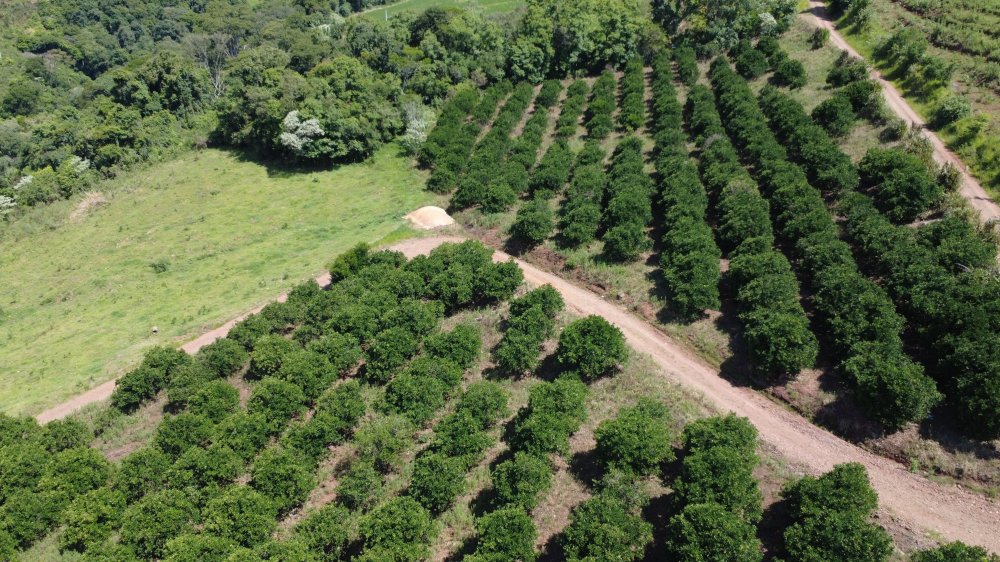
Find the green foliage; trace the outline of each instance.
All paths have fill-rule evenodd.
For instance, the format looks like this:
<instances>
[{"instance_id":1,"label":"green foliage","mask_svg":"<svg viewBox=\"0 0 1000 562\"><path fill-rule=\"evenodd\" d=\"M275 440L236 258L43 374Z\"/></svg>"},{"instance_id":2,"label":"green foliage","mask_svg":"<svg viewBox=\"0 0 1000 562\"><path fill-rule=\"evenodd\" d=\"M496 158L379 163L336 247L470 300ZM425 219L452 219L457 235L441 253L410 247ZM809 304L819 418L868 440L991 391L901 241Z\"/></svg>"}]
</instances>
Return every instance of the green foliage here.
<instances>
[{"instance_id":1,"label":"green foliage","mask_svg":"<svg viewBox=\"0 0 1000 562\"><path fill-rule=\"evenodd\" d=\"M667 549L675 561L686 562L716 561L721 562L760 562L763 558L762 547L754 526L720 505L712 503L688 504L680 513L672 517L666 530L667 540Z\"/></svg>"},{"instance_id":2,"label":"green foliage","mask_svg":"<svg viewBox=\"0 0 1000 562\"><path fill-rule=\"evenodd\" d=\"M556 124L556 128L555 133L557 138L567 138L575 135L578 127L578 123L583 112L586 104L589 92L589 87L587 83L582 80L577 80L570 85L567 90L567 95L563 102Z\"/></svg>"},{"instance_id":3,"label":"green foliage","mask_svg":"<svg viewBox=\"0 0 1000 562\"><path fill-rule=\"evenodd\" d=\"M548 238L554 227L554 218L548 200L542 197L537 197L519 208L514 222L510 228L510 234L516 240L528 246L536 246Z\"/></svg>"},{"instance_id":4,"label":"green foliage","mask_svg":"<svg viewBox=\"0 0 1000 562\"><path fill-rule=\"evenodd\" d=\"M565 368L578 373L586 380L592 380L610 373L627 359L628 352L622 332L599 316L592 315L570 323L560 335L556 356L557 361Z\"/></svg>"},{"instance_id":5,"label":"green foliage","mask_svg":"<svg viewBox=\"0 0 1000 562\"><path fill-rule=\"evenodd\" d=\"M278 373L285 358L298 349L297 345L292 341L277 334L267 334L254 341L253 350L250 355L250 365L248 374L254 378L261 379L267 376L273 376Z\"/></svg>"},{"instance_id":6,"label":"green foliage","mask_svg":"<svg viewBox=\"0 0 1000 562\"><path fill-rule=\"evenodd\" d=\"M615 468L633 472L640 475L656 473L662 463L673 460L673 452L671 448L671 437L667 427L669 420L669 412L664 404L648 399L641 399L637 405L620 409L616 418L602 422L595 432L597 456L606 469Z\"/></svg>"},{"instance_id":7,"label":"green foliage","mask_svg":"<svg viewBox=\"0 0 1000 562\"><path fill-rule=\"evenodd\" d=\"M755 523L759 521L762 513L761 494L751 470L757 462L755 455L749 463L746 452L725 446L718 446L685 453L679 475L673 487L679 504L684 505L703 503L717 503L749 522Z\"/></svg>"},{"instance_id":8,"label":"green foliage","mask_svg":"<svg viewBox=\"0 0 1000 562\"><path fill-rule=\"evenodd\" d=\"M803 65L800 61L790 58L784 58L775 66L773 78L774 82L779 85L786 86L792 89L797 89L807 85L808 79Z\"/></svg>"},{"instance_id":9,"label":"green foliage","mask_svg":"<svg viewBox=\"0 0 1000 562\"><path fill-rule=\"evenodd\" d=\"M397 497L377 508L362 519L360 525L360 533L365 550L380 550L404 560L415 560L423 558L429 554L429 545L432 528L432 520L430 514L414 499L407 497Z\"/></svg>"},{"instance_id":10,"label":"green foliage","mask_svg":"<svg viewBox=\"0 0 1000 562\"><path fill-rule=\"evenodd\" d=\"M164 347L156 347L147 351L142 363L136 368L119 378L112 394L111 400L113 407L124 412L131 412L166 386L175 372L181 367L191 361L190 357L182 351Z\"/></svg>"},{"instance_id":11,"label":"green foliage","mask_svg":"<svg viewBox=\"0 0 1000 562\"><path fill-rule=\"evenodd\" d=\"M241 411L228 416L217 425L215 431L215 438L218 443L228 447L238 454L245 462L249 462L264 446L267 442L269 433L269 426L267 417L262 413L248 414Z\"/></svg>"},{"instance_id":12,"label":"green foliage","mask_svg":"<svg viewBox=\"0 0 1000 562\"><path fill-rule=\"evenodd\" d=\"M302 504L315 486L315 479L311 466L290 452L279 449L267 449L258 456L252 468L250 486L269 500L281 515Z\"/></svg>"},{"instance_id":13,"label":"green foliage","mask_svg":"<svg viewBox=\"0 0 1000 562\"><path fill-rule=\"evenodd\" d=\"M208 367L220 377L227 377L236 373L246 365L249 358L246 349L235 340L228 338L222 338L198 350L197 359Z\"/></svg>"},{"instance_id":14,"label":"green foliage","mask_svg":"<svg viewBox=\"0 0 1000 562\"><path fill-rule=\"evenodd\" d=\"M493 438L486 433L479 418L467 409L461 409L446 417L435 426L434 438L430 446L431 450L437 451L449 456L462 458L468 468L479 461L483 453L493 443Z\"/></svg>"},{"instance_id":15,"label":"green foliage","mask_svg":"<svg viewBox=\"0 0 1000 562\"><path fill-rule=\"evenodd\" d=\"M255 385L247 403L247 412L252 415L258 413L264 416L270 433L276 433L293 417L305 412L306 397L301 388L294 383L274 377L266 377Z\"/></svg>"},{"instance_id":16,"label":"green foliage","mask_svg":"<svg viewBox=\"0 0 1000 562\"><path fill-rule=\"evenodd\" d=\"M179 489L189 488L195 490L199 490L206 495L213 493L220 487L236 479L243 470L243 461L239 456L225 445L213 445L207 448L199 447L192 447L186 450L177 460L172 467L168 478L172 487Z\"/></svg>"},{"instance_id":17,"label":"green foliage","mask_svg":"<svg viewBox=\"0 0 1000 562\"><path fill-rule=\"evenodd\" d=\"M763 52L745 41L737 44L733 56L735 67L738 73L746 79L751 80L755 79L767 72L770 66L768 61Z\"/></svg>"},{"instance_id":18,"label":"green foliage","mask_svg":"<svg viewBox=\"0 0 1000 562\"><path fill-rule=\"evenodd\" d=\"M621 101L618 118L620 128L626 131L634 131L643 125L646 121L644 92L645 84L643 61L639 59L632 59L627 63L621 85Z\"/></svg>"},{"instance_id":19,"label":"green foliage","mask_svg":"<svg viewBox=\"0 0 1000 562\"><path fill-rule=\"evenodd\" d=\"M163 559L167 562L225 562L231 552L238 548L234 542L225 538L204 533L195 534L191 533L186 533L173 538L167 542L164 549L165 555Z\"/></svg>"},{"instance_id":20,"label":"green foliage","mask_svg":"<svg viewBox=\"0 0 1000 562\"><path fill-rule=\"evenodd\" d=\"M43 427L39 438L49 452L56 453L72 448L85 447L92 438L93 434L86 424L78 420L72 419L63 419L49 421Z\"/></svg>"},{"instance_id":21,"label":"green foliage","mask_svg":"<svg viewBox=\"0 0 1000 562\"><path fill-rule=\"evenodd\" d=\"M166 543L172 538L192 529L197 513L197 509L183 492L175 490L163 490L146 496L127 508L122 516L121 543L130 547L141 557L152 558L162 557Z\"/></svg>"},{"instance_id":22,"label":"green foliage","mask_svg":"<svg viewBox=\"0 0 1000 562\"><path fill-rule=\"evenodd\" d=\"M62 514L61 519L65 527L59 538L59 546L61 550L84 551L105 541L122 523L122 514L126 506L125 494L107 487L102 487L90 491L73 499Z\"/></svg>"},{"instance_id":23,"label":"green foliage","mask_svg":"<svg viewBox=\"0 0 1000 562\"><path fill-rule=\"evenodd\" d=\"M952 95L941 102L934 111L932 122L936 127L944 127L950 125L972 114L972 109L970 103L965 97L958 95Z\"/></svg>"},{"instance_id":24,"label":"green foliage","mask_svg":"<svg viewBox=\"0 0 1000 562\"><path fill-rule=\"evenodd\" d=\"M320 560L339 560L347 545L350 535L347 523L350 513L342 507L335 505L326 505L312 513L295 526L294 535L308 546L311 552Z\"/></svg>"},{"instance_id":25,"label":"green foliage","mask_svg":"<svg viewBox=\"0 0 1000 562\"><path fill-rule=\"evenodd\" d=\"M211 439L213 430L211 420L204 416L186 412L173 416L169 416L163 419L158 427L153 441L156 446L172 457L177 458L190 447L206 445Z\"/></svg>"},{"instance_id":26,"label":"green foliage","mask_svg":"<svg viewBox=\"0 0 1000 562\"><path fill-rule=\"evenodd\" d=\"M539 350L542 343L551 333L554 328L554 321L552 317L546 314L542 306L535 305L523 310L519 307L515 308L508 320L507 329L501 341L493 351L493 356L498 368L502 372L513 375L520 375L537 367Z\"/></svg>"},{"instance_id":27,"label":"green foliage","mask_svg":"<svg viewBox=\"0 0 1000 562\"><path fill-rule=\"evenodd\" d=\"M527 511L534 509L539 499L540 494L551 486L552 476L552 468L550 462L545 458L519 451L514 453L513 457L496 465L491 472L491 477L495 494L500 505L516 505Z\"/></svg>"},{"instance_id":28,"label":"green foliage","mask_svg":"<svg viewBox=\"0 0 1000 562\"><path fill-rule=\"evenodd\" d=\"M188 401L188 411L194 414L203 416L217 423L228 415L238 411L240 404L239 391L226 381L218 380L207 383L194 393Z\"/></svg>"},{"instance_id":29,"label":"green foliage","mask_svg":"<svg viewBox=\"0 0 1000 562\"><path fill-rule=\"evenodd\" d=\"M518 560L524 562L533 562L536 558L534 548L537 532L531 516L519 506L508 506L489 513L480 518L476 522L477 539L475 553L470 557L474 560Z\"/></svg>"},{"instance_id":30,"label":"green foliage","mask_svg":"<svg viewBox=\"0 0 1000 562\"><path fill-rule=\"evenodd\" d=\"M414 427L407 419L399 416L386 416L372 420L360 428L356 433L354 441L359 457L371 463L380 471L387 472L398 467L401 460L401 454L410 442Z\"/></svg>"},{"instance_id":31,"label":"green foliage","mask_svg":"<svg viewBox=\"0 0 1000 562\"><path fill-rule=\"evenodd\" d=\"M425 352L434 357L447 360L464 369L470 368L479 356L482 345L480 332L477 327L471 324L460 324L448 332L442 332L429 336L424 340L423 345Z\"/></svg>"},{"instance_id":32,"label":"green foliage","mask_svg":"<svg viewBox=\"0 0 1000 562\"><path fill-rule=\"evenodd\" d=\"M986 550L981 547L969 546L959 542L951 542L936 548L917 552L911 558L911 562L995 562L1000 558L995 554L989 554Z\"/></svg>"},{"instance_id":33,"label":"green foliage","mask_svg":"<svg viewBox=\"0 0 1000 562\"><path fill-rule=\"evenodd\" d=\"M243 486L232 486L208 503L202 514L206 531L246 547L251 547L267 540L275 528L277 511L271 500L253 489Z\"/></svg>"},{"instance_id":34,"label":"green foliage","mask_svg":"<svg viewBox=\"0 0 1000 562\"><path fill-rule=\"evenodd\" d=\"M623 139L617 146L608 175L608 189L607 204L604 211L603 220L606 230L603 237L605 253L609 259L621 262L635 260L648 245L648 240L645 230L647 225L652 219L651 197L652 191L651 181L644 168L641 140L634 136Z\"/></svg>"},{"instance_id":35,"label":"green foliage","mask_svg":"<svg viewBox=\"0 0 1000 562\"><path fill-rule=\"evenodd\" d=\"M847 135L853 127L855 119L854 109L849 98L843 95L837 94L819 104L813 111L811 115L814 121L821 125L834 137L841 137Z\"/></svg>"},{"instance_id":36,"label":"green foliage","mask_svg":"<svg viewBox=\"0 0 1000 562\"><path fill-rule=\"evenodd\" d=\"M114 477L112 488L123 493L128 503L133 503L145 495L159 490L166 485L167 473L172 461L169 456L156 447L145 447L134 452L122 460L121 465Z\"/></svg>"},{"instance_id":37,"label":"green foliage","mask_svg":"<svg viewBox=\"0 0 1000 562\"><path fill-rule=\"evenodd\" d=\"M943 194L942 188L934 179L924 163L916 156L898 149L887 149L873 148L867 152L858 167L861 180L860 187L871 191L876 205L893 221L899 223L907 223L934 206L941 198Z\"/></svg>"},{"instance_id":38,"label":"green foliage","mask_svg":"<svg viewBox=\"0 0 1000 562\"><path fill-rule=\"evenodd\" d=\"M644 520L636 509L610 494L600 494L574 508L571 514L571 522L564 532L562 545L567 561L600 560L613 560L625 562L642 559L647 546L652 540L652 525Z\"/></svg>"},{"instance_id":39,"label":"green foliage","mask_svg":"<svg viewBox=\"0 0 1000 562\"><path fill-rule=\"evenodd\" d=\"M561 452L567 449L569 436L576 431L586 418L585 401L588 389L585 384L571 376L564 376L553 382L536 385L530 390L528 407L522 410L514 421L512 435L509 441L513 450L538 455L554 452Z\"/></svg>"},{"instance_id":40,"label":"green foliage","mask_svg":"<svg viewBox=\"0 0 1000 562\"><path fill-rule=\"evenodd\" d=\"M497 383L489 381L479 381L470 384L460 398L455 408L456 412L469 414L479 428L487 430L507 415L508 393Z\"/></svg>"},{"instance_id":41,"label":"green foliage","mask_svg":"<svg viewBox=\"0 0 1000 562\"><path fill-rule=\"evenodd\" d=\"M409 495L415 499L425 508L433 514L439 514L448 509L454 500L463 490L465 486L465 465L461 458L448 456L438 453L431 453L419 456L414 463L411 483L409 489Z\"/></svg>"},{"instance_id":42,"label":"green foliage","mask_svg":"<svg viewBox=\"0 0 1000 562\"><path fill-rule=\"evenodd\" d=\"M382 485L382 476L371 461L365 459L353 462L341 478L337 490L337 502L351 510L366 510L373 504Z\"/></svg>"}]
</instances>

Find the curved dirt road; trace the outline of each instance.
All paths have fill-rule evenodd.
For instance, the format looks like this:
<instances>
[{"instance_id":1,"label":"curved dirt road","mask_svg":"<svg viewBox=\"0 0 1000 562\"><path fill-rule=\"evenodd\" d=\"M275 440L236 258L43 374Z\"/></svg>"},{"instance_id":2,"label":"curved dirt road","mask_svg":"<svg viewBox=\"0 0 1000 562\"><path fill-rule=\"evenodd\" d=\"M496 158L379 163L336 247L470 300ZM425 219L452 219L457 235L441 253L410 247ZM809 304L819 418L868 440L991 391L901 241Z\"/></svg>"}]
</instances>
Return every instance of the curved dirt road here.
<instances>
[{"instance_id":1,"label":"curved dirt road","mask_svg":"<svg viewBox=\"0 0 1000 562\"><path fill-rule=\"evenodd\" d=\"M871 75L882 87L884 97L889 107L901 118L911 123L927 137L932 145L934 158L939 164L950 163L961 173L961 182L960 193L979 214L981 221L986 222L1000 218L1000 208L987 193L978 181L968 173L968 169L958 156L951 152L934 132L928 129L924 120L906 101L893 84L886 80L877 69L872 68ZM818 25L829 30L832 43L838 48L846 51L856 58L863 59L861 55L851 47L835 27L823 0L810 0L810 10Z\"/></svg>"},{"instance_id":2,"label":"curved dirt road","mask_svg":"<svg viewBox=\"0 0 1000 562\"><path fill-rule=\"evenodd\" d=\"M600 297L557 276L517 260L529 285L550 284L561 293L569 309L576 313L601 315L620 328L633 348L652 357L673 382L685 385L700 392L723 412L730 411L748 418L758 429L762 440L774 447L787 460L817 473L828 471L837 463L860 462L866 467L883 507L922 534L937 533L948 539L982 546L1000 553L1000 505L956 487L943 487L907 471L899 464L868 452L833 435L748 388L737 387L719 376L717 371L648 323ZM113 382L96 388L72 401L43 414L48 420L64 416L85 404L107 398L113 388ZM441 236L404 241L389 247L411 257L427 253L442 243L461 241L465 238ZM192 352L226 334L237 319L183 346L186 351ZM493 255L496 261L511 259L508 255L498 251Z\"/></svg>"}]
</instances>

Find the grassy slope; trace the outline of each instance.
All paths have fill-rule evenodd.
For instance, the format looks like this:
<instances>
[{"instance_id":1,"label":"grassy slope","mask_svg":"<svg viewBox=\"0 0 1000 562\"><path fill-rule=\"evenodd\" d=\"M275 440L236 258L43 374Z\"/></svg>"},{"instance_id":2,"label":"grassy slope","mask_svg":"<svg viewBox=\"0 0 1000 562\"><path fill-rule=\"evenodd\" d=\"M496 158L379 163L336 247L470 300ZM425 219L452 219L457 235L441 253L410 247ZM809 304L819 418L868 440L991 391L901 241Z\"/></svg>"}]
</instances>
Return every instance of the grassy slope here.
<instances>
[{"instance_id":1,"label":"grassy slope","mask_svg":"<svg viewBox=\"0 0 1000 562\"><path fill-rule=\"evenodd\" d=\"M423 189L425 178L390 145L368 163L309 173L269 172L268 168L223 151L203 151L123 177L108 188L108 202L77 221L64 219L78 200L57 204L8 226L0 241L0 387L0 411L11 413L33 412L108 379L137 360L146 346L176 343L260 303L321 269L329 258L361 241L374 242L403 228L402 214L433 200ZM156 274L150 264L162 260L170 263L166 272ZM45 223L64 223L51 230Z\"/></svg>"},{"instance_id":2,"label":"grassy slope","mask_svg":"<svg viewBox=\"0 0 1000 562\"><path fill-rule=\"evenodd\" d=\"M485 14L502 13L510 12L522 7L527 3L523 0L403 0L387 6L379 6L366 11L362 15L369 18L383 18L386 13L390 16L406 11L421 12L431 7L452 8L454 7L481 12Z\"/></svg>"}]
</instances>

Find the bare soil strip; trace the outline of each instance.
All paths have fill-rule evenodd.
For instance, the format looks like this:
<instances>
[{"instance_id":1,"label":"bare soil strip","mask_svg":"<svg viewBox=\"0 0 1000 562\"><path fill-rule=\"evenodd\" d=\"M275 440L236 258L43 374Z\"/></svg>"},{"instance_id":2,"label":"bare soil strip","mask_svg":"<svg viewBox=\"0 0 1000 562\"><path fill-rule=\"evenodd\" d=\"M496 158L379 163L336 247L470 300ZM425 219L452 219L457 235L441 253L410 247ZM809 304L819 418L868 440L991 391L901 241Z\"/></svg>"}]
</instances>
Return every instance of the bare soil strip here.
<instances>
[{"instance_id":1,"label":"bare soil strip","mask_svg":"<svg viewBox=\"0 0 1000 562\"><path fill-rule=\"evenodd\" d=\"M951 152L934 132L928 129L924 120L906 101L893 84L884 78L880 71L872 67L871 76L882 86L884 97L888 105L897 116L913 124L914 128L919 129L930 142L933 148L933 158L940 164L950 163L961 173L961 184L960 193L979 214L981 221L986 222L1000 218L1000 207L993 200L981 185L968 171L967 167L958 156ZM810 10L818 25L829 30L832 43L837 47L846 51L856 58L863 59L861 55L851 47L835 27L823 0L810 0Z\"/></svg>"}]
</instances>

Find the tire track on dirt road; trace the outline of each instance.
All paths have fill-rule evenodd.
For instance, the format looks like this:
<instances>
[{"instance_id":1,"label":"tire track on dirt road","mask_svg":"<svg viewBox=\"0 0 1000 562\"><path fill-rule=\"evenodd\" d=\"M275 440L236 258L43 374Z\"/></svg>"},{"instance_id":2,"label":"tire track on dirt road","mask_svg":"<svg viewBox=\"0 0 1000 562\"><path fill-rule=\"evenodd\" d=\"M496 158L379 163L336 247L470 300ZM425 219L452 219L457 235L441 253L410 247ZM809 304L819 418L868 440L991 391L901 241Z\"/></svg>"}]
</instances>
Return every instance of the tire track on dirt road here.
<instances>
[{"instance_id":1,"label":"tire track on dirt road","mask_svg":"<svg viewBox=\"0 0 1000 562\"><path fill-rule=\"evenodd\" d=\"M1000 207L989 195L978 181L968 172L968 168L957 155L950 151L939 137L932 131L928 129L925 121L908 103L892 83L885 79L880 71L871 66L871 77L881 85L884 99L895 114L905 121L909 122L925 136L931 144L935 161L941 164L950 163L960 172L961 178L960 193L978 213L983 223L1000 219ZM837 29L823 0L809 0L810 11L818 25L828 30L833 44L838 48L846 51L855 58L865 60L844 38Z\"/></svg>"},{"instance_id":2,"label":"tire track on dirt road","mask_svg":"<svg viewBox=\"0 0 1000 562\"><path fill-rule=\"evenodd\" d=\"M897 518L925 536L941 535L950 540L958 540L1000 552L1000 504L957 487L941 486L910 472L894 461L875 455L832 434L749 388L735 386L721 377L717 371L649 323L625 311L592 292L517 259L529 285L550 284L562 294L568 308L578 314L598 314L619 327L634 350L651 356L671 381L699 391L722 412L732 412L748 418L757 428L761 438L787 460L817 474L831 469L835 464L857 461L866 467L881 504ZM112 381L42 414L38 418L53 419L67 415L82 406L85 398L89 403L108 398L114 386ZM443 243L464 241L461 237L440 236L403 241L389 247L405 254L408 258L427 253ZM220 327L181 347L191 353L224 335L240 319L235 319ZM511 259L507 254L498 251L493 255L496 262Z\"/></svg>"}]
</instances>

